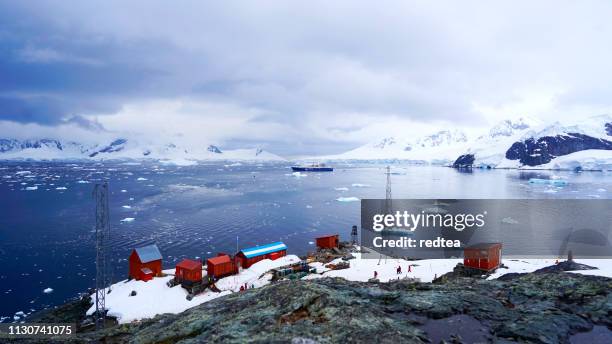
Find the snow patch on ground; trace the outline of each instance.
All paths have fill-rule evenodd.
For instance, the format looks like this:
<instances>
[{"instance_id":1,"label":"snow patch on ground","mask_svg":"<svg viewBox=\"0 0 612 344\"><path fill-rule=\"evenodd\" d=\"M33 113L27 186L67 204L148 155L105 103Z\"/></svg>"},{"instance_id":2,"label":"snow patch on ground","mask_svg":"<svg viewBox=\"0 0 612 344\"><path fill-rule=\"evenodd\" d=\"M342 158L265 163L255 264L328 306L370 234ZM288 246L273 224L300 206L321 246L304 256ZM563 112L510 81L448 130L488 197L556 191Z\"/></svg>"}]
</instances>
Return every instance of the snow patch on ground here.
<instances>
[{"instance_id":1,"label":"snow patch on ground","mask_svg":"<svg viewBox=\"0 0 612 344\"><path fill-rule=\"evenodd\" d=\"M360 253L352 253L357 258L349 260L350 268L341 270L330 270L320 263L311 263L310 266L317 268L317 274L306 275L303 279L313 279L327 277L340 277L352 281L365 282L374 277L374 272L377 271L380 282L386 282L404 277L417 278L422 282L430 282L434 279L452 271L458 263L462 263L464 259L434 259L410 261L396 258L362 259ZM495 279L508 273L528 273L556 263L556 259L503 259L502 264L508 268L500 268L487 279ZM571 272L581 274L602 276L612 278L612 259L575 259L577 263L584 264L599 268L596 270L583 270ZM330 263L342 263L341 257ZM401 267L401 274L397 274L397 266ZM408 272L408 265L411 265L411 272Z\"/></svg>"},{"instance_id":2,"label":"snow patch on ground","mask_svg":"<svg viewBox=\"0 0 612 344\"><path fill-rule=\"evenodd\" d=\"M225 277L217 281L216 285L222 292L218 293L208 290L196 296L190 302L186 298L188 292L179 285L171 288L167 286L167 282L173 279L172 275L154 278L147 282L132 280L125 280L112 285L111 292L106 294L106 305L109 315L117 318L120 323L127 323L147 318L151 318L159 314L169 313L177 314L208 301L236 292L246 283L248 287L260 287L270 283L271 275L265 273L272 269L301 261L298 256L289 255L273 261L268 259L263 260L253 265L248 269L244 269L237 275ZM90 316L95 310L95 304L86 312ZM163 271L168 274L175 273L173 269ZM137 292L135 296L129 296L133 291ZM90 295L94 303L95 294Z\"/></svg>"}]
</instances>

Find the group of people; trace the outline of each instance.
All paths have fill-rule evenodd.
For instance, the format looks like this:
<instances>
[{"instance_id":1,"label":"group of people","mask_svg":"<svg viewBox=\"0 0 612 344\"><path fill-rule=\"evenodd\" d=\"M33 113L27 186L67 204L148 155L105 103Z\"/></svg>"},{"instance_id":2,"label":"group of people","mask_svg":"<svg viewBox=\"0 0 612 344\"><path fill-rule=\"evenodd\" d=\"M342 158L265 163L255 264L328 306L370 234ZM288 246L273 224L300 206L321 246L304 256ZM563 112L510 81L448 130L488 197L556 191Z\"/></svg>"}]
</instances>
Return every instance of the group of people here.
<instances>
[{"instance_id":1,"label":"group of people","mask_svg":"<svg viewBox=\"0 0 612 344\"><path fill-rule=\"evenodd\" d=\"M240 292L247 291L245 290L249 289L248 286L248 285L245 281L244 285L241 285L240 290ZM254 283L253 285L252 283L250 288L253 289L255 288Z\"/></svg>"},{"instance_id":2,"label":"group of people","mask_svg":"<svg viewBox=\"0 0 612 344\"><path fill-rule=\"evenodd\" d=\"M402 270L401 265L398 265L397 270L396 268L396 273L397 275L401 275L402 274ZM412 272L412 265L408 265L408 272ZM374 271L374 278L377 278L378 276L378 272L376 271Z\"/></svg>"}]
</instances>

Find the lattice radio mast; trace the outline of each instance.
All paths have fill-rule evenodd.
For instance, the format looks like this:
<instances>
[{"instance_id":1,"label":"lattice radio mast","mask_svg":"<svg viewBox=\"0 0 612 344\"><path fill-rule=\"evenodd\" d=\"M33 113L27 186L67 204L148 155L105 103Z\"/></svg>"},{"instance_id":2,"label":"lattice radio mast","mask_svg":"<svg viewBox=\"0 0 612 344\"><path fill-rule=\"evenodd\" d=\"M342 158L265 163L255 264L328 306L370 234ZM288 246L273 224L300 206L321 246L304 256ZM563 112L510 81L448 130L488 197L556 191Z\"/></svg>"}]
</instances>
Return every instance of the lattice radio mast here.
<instances>
[{"instance_id":1,"label":"lattice radio mast","mask_svg":"<svg viewBox=\"0 0 612 344\"><path fill-rule=\"evenodd\" d=\"M392 212L392 196L391 181L391 177L390 166L386 166L386 192L385 205L386 209L385 210L388 214Z\"/></svg>"},{"instance_id":2,"label":"lattice radio mast","mask_svg":"<svg viewBox=\"0 0 612 344\"><path fill-rule=\"evenodd\" d=\"M97 330L104 328L106 312L105 304L106 288L109 282L107 274L108 267L107 254L107 248L109 241L110 233L109 210L108 183L95 184L94 191L94 197L96 201L96 210L95 214L96 220L96 226L95 230L96 236L96 295L95 300L96 306L96 310L94 314L95 325Z\"/></svg>"}]
</instances>

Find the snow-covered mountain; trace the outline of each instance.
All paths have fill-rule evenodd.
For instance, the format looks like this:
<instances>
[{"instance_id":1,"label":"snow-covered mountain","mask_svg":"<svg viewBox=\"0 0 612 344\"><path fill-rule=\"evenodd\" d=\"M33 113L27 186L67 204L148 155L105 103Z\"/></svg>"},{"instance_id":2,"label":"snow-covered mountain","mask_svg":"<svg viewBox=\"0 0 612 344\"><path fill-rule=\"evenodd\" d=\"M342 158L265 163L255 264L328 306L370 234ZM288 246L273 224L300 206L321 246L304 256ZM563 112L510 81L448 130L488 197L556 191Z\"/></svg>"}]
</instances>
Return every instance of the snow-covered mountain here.
<instances>
[{"instance_id":1,"label":"snow-covered mountain","mask_svg":"<svg viewBox=\"0 0 612 344\"><path fill-rule=\"evenodd\" d=\"M345 153L321 157L316 158L322 160L406 160L415 163L448 164L453 162L459 154L467 148L468 139L465 133L459 130L442 130L435 133L421 137L404 139L389 137L365 145Z\"/></svg>"},{"instance_id":2,"label":"snow-covered mountain","mask_svg":"<svg viewBox=\"0 0 612 344\"><path fill-rule=\"evenodd\" d=\"M599 115L568 124L558 123L544 123L535 119L524 117L500 121L480 136L469 138L459 130L445 130L426 136L415 138L405 138L389 137L360 147L342 154L320 157L319 160L353 160L364 161L399 160L417 163L452 165L456 167L518 168L563 169L577 170L582 169L612 170L612 115Z\"/></svg>"},{"instance_id":3,"label":"snow-covered mountain","mask_svg":"<svg viewBox=\"0 0 612 344\"><path fill-rule=\"evenodd\" d=\"M510 168L567 169L578 170L583 169L612 170L612 115L601 115L585 119L577 123L567 124L558 123L533 125L509 136L507 140L501 140L493 144L489 141L477 142L454 162L455 167L471 166L482 167Z\"/></svg>"},{"instance_id":4,"label":"snow-covered mountain","mask_svg":"<svg viewBox=\"0 0 612 344\"><path fill-rule=\"evenodd\" d=\"M47 138L43 139L30 139L26 140L8 139L0 139L0 160L17 159L50 160L63 160L86 159L104 160L113 159L150 159L179 164L192 164L199 160L227 160L280 161L284 159L274 154L265 151L259 148L247 149L224 150L214 145L193 146L181 145L173 143L158 144L141 142L132 139L118 138L106 143L82 143Z\"/></svg>"}]
</instances>

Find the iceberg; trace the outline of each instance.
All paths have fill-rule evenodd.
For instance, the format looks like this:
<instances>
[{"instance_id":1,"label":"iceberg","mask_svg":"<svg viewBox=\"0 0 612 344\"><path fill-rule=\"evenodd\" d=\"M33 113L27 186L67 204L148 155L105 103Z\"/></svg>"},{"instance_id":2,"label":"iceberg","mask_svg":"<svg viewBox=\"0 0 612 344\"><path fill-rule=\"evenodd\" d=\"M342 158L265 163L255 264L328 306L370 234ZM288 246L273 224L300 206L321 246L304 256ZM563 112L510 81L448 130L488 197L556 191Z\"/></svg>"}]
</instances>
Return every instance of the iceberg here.
<instances>
[{"instance_id":1,"label":"iceberg","mask_svg":"<svg viewBox=\"0 0 612 344\"><path fill-rule=\"evenodd\" d=\"M34 191L38 189L38 186L32 186L30 187L26 187L25 190L28 191Z\"/></svg>"},{"instance_id":2,"label":"iceberg","mask_svg":"<svg viewBox=\"0 0 612 344\"><path fill-rule=\"evenodd\" d=\"M125 223L133 222L136 219L134 218L128 217L126 218L125 218L121 220L120 221L120 222Z\"/></svg>"},{"instance_id":3,"label":"iceberg","mask_svg":"<svg viewBox=\"0 0 612 344\"><path fill-rule=\"evenodd\" d=\"M336 199L336 201L341 202L353 202L360 201L360 199L356 197L340 197Z\"/></svg>"},{"instance_id":4,"label":"iceberg","mask_svg":"<svg viewBox=\"0 0 612 344\"><path fill-rule=\"evenodd\" d=\"M530 178L529 180L529 184L549 185L558 186L565 186L569 184L567 180L559 179L550 179L534 178Z\"/></svg>"}]
</instances>

